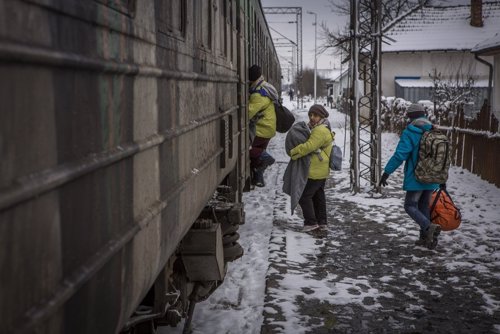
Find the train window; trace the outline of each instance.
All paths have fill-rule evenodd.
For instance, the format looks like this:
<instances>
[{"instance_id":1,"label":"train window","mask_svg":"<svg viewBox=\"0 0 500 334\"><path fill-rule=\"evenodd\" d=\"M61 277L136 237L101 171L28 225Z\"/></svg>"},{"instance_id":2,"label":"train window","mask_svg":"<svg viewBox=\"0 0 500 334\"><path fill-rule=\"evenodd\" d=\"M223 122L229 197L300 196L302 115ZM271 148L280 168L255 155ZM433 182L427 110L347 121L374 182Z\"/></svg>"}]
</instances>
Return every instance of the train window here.
<instances>
[{"instance_id":1,"label":"train window","mask_svg":"<svg viewBox=\"0 0 500 334\"><path fill-rule=\"evenodd\" d=\"M184 38L186 29L186 0L171 0L167 1L159 0L155 2L158 20L157 23L158 31L171 36L178 38Z\"/></svg>"},{"instance_id":2,"label":"train window","mask_svg":"<svg viewBox=\"0 0 500 334\"><path fill-rule=\"evenodd\" d=\"M233 39L237 28L236 25L235 19L236 13L235 9L236 6L233 0L229 0L229 22L230 30L229 45L230 55L229 55L231 60L234 60L234 41Z\"/></svg>"},{"instance_id":3,"label":"train window","mask_svg":"<svg viewBox=\"0 0 500 334\"><path fill-rule=\"evenodd\" d=\"M126 15L133 17L135 13L136 0L94 0L97 2L106 5L106 6Z\"/></svg>"},{"instance_id":4,"label":"train window","mask_svg":"<svg viewBox=\"0 0 500 334\"><path fill-rule=\"evenodd\" d=\"M256 19L256 14L252 7L251 9L251 13L249 17L250 23L249 21L250 31L250 42L251 44L249 50L250 57L249 57L251 65L252 64L257 64L257 56L256 58L257 50L257 40Z\"/></svg>"},{"instance_id":5,"label":"train window","mask_svg":"<svg viewBox=\"0 0 500 334\"><path fill-rule=\"evenodd\" d=\"M227 0L219 0L220 3L219 8L220 13L219 14L219 18L220 26L219 24L220 34L220 49L219 51L221 56L227 57L228 34L228 28L227 30L228 20L228 14L229 16Z\"/></svg>"},{"instance_id":6,"label":"train window","mask_svg":"<svg viewBox=\"0 0 500 334\"><path fill-rule=\"evenodd\" d=\"M212 0L205 0L203 1L195 1L195 11L196 33L196 40L200 48L207 49L211 50L212 46L212 24L213 20L212 9Z\"/></svg>"}]
</instances>

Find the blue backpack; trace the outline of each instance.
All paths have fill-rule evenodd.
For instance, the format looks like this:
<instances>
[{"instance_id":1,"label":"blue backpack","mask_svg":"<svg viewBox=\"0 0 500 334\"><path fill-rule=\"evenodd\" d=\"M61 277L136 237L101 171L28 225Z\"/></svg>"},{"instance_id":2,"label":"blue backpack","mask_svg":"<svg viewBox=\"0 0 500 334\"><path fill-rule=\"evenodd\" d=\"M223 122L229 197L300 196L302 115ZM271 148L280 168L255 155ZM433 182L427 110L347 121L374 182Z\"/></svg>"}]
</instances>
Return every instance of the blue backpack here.
<instances>
[{"instance_id":1,"label":"blue backpack","mask_svg":"<svg viewBox=\"0 0 500 334\"><path fill-rule=\"evenodd\" d=\"M330 154L329 159L330 157L329 163L330 169L334 171L340 171L342 167L342 152L339 146L336 145L332 145L331 153Z\"/></svg>"},{"instance_id":2,"label":"blue backpack","mask_svg":"<svg viewBox=\"0 0 500 334\"><path fill-rule=\"evenodd\" d=\"M332 144L330 154L328 154L322 149L329 158L329 168L334 171L341 171L342 167L342 161L343 157L341 149L339 146ZM335 137L335 132L331 130L330 126L326 126L331 132L334 140Z\"/></svg>"}]
</instances>

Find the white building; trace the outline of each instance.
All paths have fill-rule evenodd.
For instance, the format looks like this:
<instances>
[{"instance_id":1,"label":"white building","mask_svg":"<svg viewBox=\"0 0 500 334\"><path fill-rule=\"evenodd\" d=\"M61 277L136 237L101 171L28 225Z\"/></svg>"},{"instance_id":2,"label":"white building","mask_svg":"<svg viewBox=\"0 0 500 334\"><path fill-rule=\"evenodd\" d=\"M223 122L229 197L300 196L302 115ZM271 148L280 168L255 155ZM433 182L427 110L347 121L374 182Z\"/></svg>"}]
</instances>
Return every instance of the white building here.
<instances>
[{"instance_id":1,"label":"white building","mask_svg":"<svg viewBox=\"0 0 500 334\"><path fill-rule=\"evenodd\" d=\"M496 88L492 87L490 92L491 96L491 102L492 110L498 119L500 120L500 89L498 88L500 85L500 32L491 38L485 40L481 42L472 49L472 52L482 59L488 56L493 56L493 63L491 69L492 70L491 79L492 83L497 83Z\"/></svg>"},{"instance_id":2,"label":"white building","mask_svg":"<svg viewBox=\"0 0 500 334\"><path fill-rule=\"evenodd\" d=\"M349 72L349 70L347 66L346 67L342 69L342 73L339 69L339 71L335 73L335 75L331 77L327 84L327 92L329 96L333 96L334 100L341 96L344 91L348 88L349 82L348 78Z\"/></svg>"},{"instance_id":3,"label":"white building","mask_svg":"<svg viewBox=\"0 0 500 334\"><path fill-rule=\"evenodd\" d=\"M452 78L459 73L465 76L472 76L476 81L476 87L480 87L483 97L485 97L489 73L489 67L475 58L475 54L470 51L480 42L492 37L500 31L500 1L485 2L472 0L470 5L448 7L426 6L415 9L396 19L384 29L384 35L391 39L385 39L382 48L382 95L389 96L406 97L398 95L407 93L414 96L405 98L413 101L430 99L430 75L436 72L441 74L443 78ZM484 60L492 64L493 56L485 54Z\"/></svg>"}]
</instances>

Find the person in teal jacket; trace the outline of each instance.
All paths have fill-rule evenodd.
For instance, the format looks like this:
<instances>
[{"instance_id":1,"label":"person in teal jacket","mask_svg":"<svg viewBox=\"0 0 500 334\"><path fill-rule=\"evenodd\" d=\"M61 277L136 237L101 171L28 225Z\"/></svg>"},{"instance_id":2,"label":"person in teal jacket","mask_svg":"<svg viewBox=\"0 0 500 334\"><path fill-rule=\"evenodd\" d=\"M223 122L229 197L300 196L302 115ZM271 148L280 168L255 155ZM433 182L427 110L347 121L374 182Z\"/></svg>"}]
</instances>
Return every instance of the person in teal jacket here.
<instances>
[{"instance_id":1,"label":"person in teal jacket","mask_svg":"<svg viewBox=\"0 0 500 334\"><path fill-rule=\"evenodd\" d=\"M415 244L421 246L425 246L430 249L434 249L437 245L438 239L441 229L439 225L431 223L429 203L433 190L440 186L437 184L425 184L420 182L416 179L414 171L418 158L419 145L422 134L432 128L432 123L427 119L425 111L422 105L418 104L413 104L408 107L407 114L411 123L404 129L394 153L386 165L379 185L386 186L388 177L404 162L404 175L403 188L406 192L404 207L407 213L420 227L420 236Z\"/></svg>"},{"instance_id":2,"label":"person in teal jacket","mask_svg":"<svg viewBox=\"0 0 500 334\"><path fill-rule=\"evenodd\" d=\"M310 121L308 125L311 130L309 137L306 142L298 145L290 150L291 159L294 160L310 155L310 161L307 182L299 200L299 204L302 210L304 221L303 231L308 232L320 228L326 229L327 225L326 198L324 190L325 184L330 172L329 163L329 155L332 147L333 137L328 120L329 114L322 105L316 104L309 109L308 115Z\"/></svg>"}]
</instances>

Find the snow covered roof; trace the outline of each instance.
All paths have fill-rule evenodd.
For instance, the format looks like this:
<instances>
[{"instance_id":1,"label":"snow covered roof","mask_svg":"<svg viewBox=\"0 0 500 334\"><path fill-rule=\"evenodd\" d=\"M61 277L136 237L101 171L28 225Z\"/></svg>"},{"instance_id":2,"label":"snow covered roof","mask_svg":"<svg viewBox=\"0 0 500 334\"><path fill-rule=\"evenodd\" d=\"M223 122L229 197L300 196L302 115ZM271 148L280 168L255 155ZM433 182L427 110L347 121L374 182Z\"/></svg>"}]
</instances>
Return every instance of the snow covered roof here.
<instances>
[{"instance_id":1,"label":"snow covered roof","mask_svg":"<svg viewBox=\"0 0 500 334\"><path fill-rule=\"evenodd\" d=\"M404 87L411 88L409 87L418 88L429 88L434 86L432 79L428 78L423 78L419 79L396 79L395 81L399 86ZM488 80L486 79L475 80L473 87L479 88L480 87L488 87Z\"/></svg>"},{"instance_id":2,"label":"snow covered roof","mask_svg":"<svg viewBox=\"0 0 500 334\"><path fill-rule=\"evenodd\" d=\"M342 80L342 78L348 75L349 73L349 68L347 68L341 72L337 77L333 78L332 82L333 81L336 82Z\"/></svg>"},{"instance_id":3,"label":"snow covered roof","mask_svg":"<svg viewBox=\"0 0 500 334\"><path fill-rule=\"evenodd\" d=\"M434 85L433 81L430 79L397 79L396 78L395 83L402 87L406 87L425 88L433 87Z\"/></svg>"},{"instance_id":4,"label":"snow covered roof","mask_svg":"<svg viewBox=\"0 0 500 334\"><path fill-rule=\"evenodd\" d=\"M332 73L333 75L329 78L329 82L331 83L334 82L339 82L344 77L349 74L349 68L344 68L342 71L338 70L337 72L333 73Z\"/></svg>"},{"instance_id":5,"label":"snow covered roof","mask_svg":"<svg viewBox=\"0 0 500 334\"><path fill-rule=\"evenodd\" d=\"M476 45L471 51L475 53L488 53L492 51L500 52L500 33L497 33L492 37L485 40Z\"/></svg>"},{"instance_id":6,"label":"snow covered roof","mask_svg":"<svg viewBox=\"0 0 500 334\"><path fill-rule=\"evenodd\" d=\"M483 19L484 27L474 27L470 25L471 6L438 7L423 7L408 13L397 19L385 29L385 35L396 41L385 40L390 44L383 43L382 50L384 52L438 51L469 51L475 47L480 41L490 38L500 31L500 1L494 2L484 2L482 6Z\"/></svg>"},{"instance_id":7,"label":"snow covered roof","mask_svg":"<svg viewBox=\"0 0 500 334\"><path fill-rule=\"evenodd\" d=\"M318 69L317 71L317 75L321 77L326 79L331 80L337 77L338 77L339 73L340 73L340 69Z\"/></svg>"},{"instance_id":8,"label":"snow covered roof","mask_svg":"<svg viewBox=\"0 0 500 334\"><path fill-rule=\"evenodd\" d=\"M469 5L471 1L472 0L431 0L429 3L429 5L434 6L450 6L465 5Z\"/></svg>"}]
</instances>

